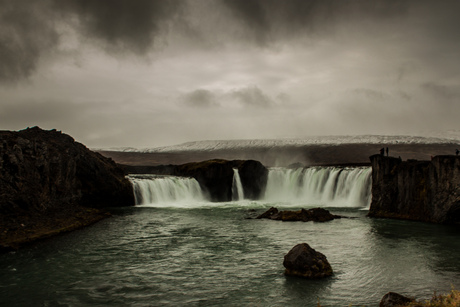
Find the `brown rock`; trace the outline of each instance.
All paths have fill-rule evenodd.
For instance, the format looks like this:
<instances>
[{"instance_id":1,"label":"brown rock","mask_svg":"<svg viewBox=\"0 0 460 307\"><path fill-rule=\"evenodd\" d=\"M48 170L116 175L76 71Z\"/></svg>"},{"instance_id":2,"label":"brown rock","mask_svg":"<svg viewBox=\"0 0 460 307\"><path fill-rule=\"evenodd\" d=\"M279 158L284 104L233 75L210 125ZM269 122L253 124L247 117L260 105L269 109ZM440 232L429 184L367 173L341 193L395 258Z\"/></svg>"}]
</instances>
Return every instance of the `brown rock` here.
<instances>
[{"instance_id":1,"label":"brown rock","mask_svg":"<svg viewBox=\"0 0 460 307\"><path fill-rule=\"evenodd\" d=\"M388 292L390 293L385 294L380 302L379 307L391 307L404 306L410 303L415 301L414 299L407 297L404 296L397 293L392 292Z\"/></svg>"},{"instance_id":2,"label":"brown rock","mask_svg":"<svg viewBox=\"0 0 460 307\"><path fill-rule=\"evenodd\" d=\"M272 207L268 210L256 218L260 219L264 218L273 220L292 221L300 221L307 222L311 221L318 222L325 222L342 217L335 215L331 214L327 209L321 208L303 209L296 211L288 211L290 210L280 211L276 208Z\"/></svg>"},{"instance_id":3,"label":"brown rock","mask_svg":"<svg viewBox=\"0 0 460 307\"><path fill-rule=\"evenodd\" d=\"M327 260L326 256L310 247L306 242L295 246L285 255L283 264L285 268L285 275L302 277L312 279L322 278L333 275L333 271L331 266Z\"/></svg>"}]
</instances>

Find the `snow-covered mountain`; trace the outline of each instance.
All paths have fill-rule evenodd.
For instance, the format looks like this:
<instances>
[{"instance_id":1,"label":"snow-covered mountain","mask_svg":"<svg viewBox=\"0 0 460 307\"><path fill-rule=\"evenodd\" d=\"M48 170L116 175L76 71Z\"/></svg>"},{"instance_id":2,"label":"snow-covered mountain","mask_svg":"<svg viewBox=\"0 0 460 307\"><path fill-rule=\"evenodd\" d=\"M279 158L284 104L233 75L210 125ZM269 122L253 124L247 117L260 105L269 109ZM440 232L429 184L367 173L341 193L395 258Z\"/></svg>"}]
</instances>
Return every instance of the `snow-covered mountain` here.
<instances>
[{"instance_id":1,"label":"snow-covered mountain","mask_svg":"<svg viewBox=\"0 0 460 307\"><path fill-rule=\"evenodd\" d=\"M152 148L139 149L133 148L111 148L110 151L137 152L148 152L152 153L173 152L230 150L245 149L258 149L281 147L298 147L310 145L331 145L356 144L380 144L384 145L405 144L460 144L460 134L458 130L451 133L439 134L432 134L426 137L416 136L400 136L378 135L340 136L320 136L301 138L277 139L260 139L238 140L213 140L189 142L171 146Z\"/></svg>"}]
</instances>

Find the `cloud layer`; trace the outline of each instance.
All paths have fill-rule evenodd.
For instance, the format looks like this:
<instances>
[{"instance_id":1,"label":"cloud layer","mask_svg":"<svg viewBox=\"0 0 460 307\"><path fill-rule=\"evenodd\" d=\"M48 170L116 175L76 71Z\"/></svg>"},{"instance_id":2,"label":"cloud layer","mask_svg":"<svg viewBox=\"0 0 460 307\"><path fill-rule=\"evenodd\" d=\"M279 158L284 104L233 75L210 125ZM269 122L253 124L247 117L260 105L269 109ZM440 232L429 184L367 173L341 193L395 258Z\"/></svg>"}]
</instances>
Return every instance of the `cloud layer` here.
<instances>
[{"instance_id":1,"label":"cloud layer","mask_svg":"<svg viewBox=\"0 0 460 307\"><path fill-rule=\"evenodd\" d=\"M460 67L459 2L414 0L399 1L267 0L135 0L55 0L31 1L0 0L0 100L0 129L20 129L34 125L62 130L91 146L161 146L187 141L211 139L295 137L331 134L409 134L435 130L458 129Z\"/></svg>"}]
</instances>

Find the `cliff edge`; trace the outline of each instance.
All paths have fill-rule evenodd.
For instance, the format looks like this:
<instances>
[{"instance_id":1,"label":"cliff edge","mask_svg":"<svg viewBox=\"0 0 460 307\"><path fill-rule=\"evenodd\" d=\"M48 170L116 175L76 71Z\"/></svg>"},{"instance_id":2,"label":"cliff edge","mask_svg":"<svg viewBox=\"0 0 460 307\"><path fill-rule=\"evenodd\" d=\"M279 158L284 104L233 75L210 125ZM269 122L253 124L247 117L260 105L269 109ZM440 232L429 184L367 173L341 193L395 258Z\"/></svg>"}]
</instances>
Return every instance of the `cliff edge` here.
<instances>
[{"instance_id":1,"label":"cliff edge","mask_svg":"<svg viewBox=\"0 0 460 307\"><path fill-rule=\"evenodd\" d=\"M456 224L460 223L460 156L434 156L431 161L419 161L413 160L403 161L398 158L375 155L370 157L372 168L372 200L368 216L375 217L396 218L436 223Z\"/></svg>"},{"instance_id":2,"label":"cliff edge","mask_svg":"<svg viewBox=\"0 0 460 307\"><path fill-rule=\"evenodd\" d=\"M77 228L101 219L104 215L99 209L107 207L134 205L134 198L131 184L125 177L124 172L110 159L91 151L71 137L55 130L47 131L34 127L17 132L7 131L0 131L0 246L18 246L22 244L54 233Z\"/></svg>"}]
</instances>

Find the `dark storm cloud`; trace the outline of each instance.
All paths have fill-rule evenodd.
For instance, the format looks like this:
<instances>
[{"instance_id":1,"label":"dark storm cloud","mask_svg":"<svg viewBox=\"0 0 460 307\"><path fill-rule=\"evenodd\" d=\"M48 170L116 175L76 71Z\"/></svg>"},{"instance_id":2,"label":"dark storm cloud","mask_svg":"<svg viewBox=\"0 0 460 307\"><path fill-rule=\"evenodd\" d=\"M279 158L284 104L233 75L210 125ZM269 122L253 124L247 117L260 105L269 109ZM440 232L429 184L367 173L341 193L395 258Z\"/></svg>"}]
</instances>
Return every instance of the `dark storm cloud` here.
<instances>
[{"instance_id":1,"label":"dark storm cloud","mask_svg":"<svg viewBox=\"0 0 460 307\"><path fill-rule=\"evenodd\" d=\"M236 18L245 24L247 32L251 34L252 38L257 44L264 46L275 40L281 39L287 37L301 35L309 35L313 33L323 33L335 28L338 22L344 22L355 21L361 19L386 19L407 14L411 1L381 0L370 1L366 0L347 1L329 0L291 0L287 1L269 0L222 0L225 5L230 9Z\"/></svg>"},{"instance_id":2,"label":"dark storm cloud","mask_svg":"<svg viewBox=\"0 0 460 307\"><path fill-rule=\"evenodd\" d=\"M142 55L149 51L168 29L168 22L174 22L178 17L184 2L177 0L138 0L134 1L116 0L46 0L42 1L26 0L0 0L0 82L12 82L28 77L35 72L40 59L44 56L48 56L53 52L64 37L60 37L59 25L76 23L81 35L84 39L93 38L103 43L105 50L111 53L124 52Z\"/></svg>"},{"instance_id":3,"label":"dark storm cloud","mask_svg":"<svg viewBox=\"0 0 460 307\"><path fill-rule=\"evenodd\" d=\"M38 61L43 54L55 47L58 41L58 36L48 15L49 12L42 7L43 2L35 1L0 0L0 82L13 82L26 77L35 71Z\"/></svg>"},{"instance_id":4,"label":"dark storm cloud","mask_svg":"<svg viewBox=\"0 0 460 307\"><path fill-rule=\"evenodd\" d=\"M244 106L261 107L268 107L274 105L273 99L272 99L256 86L251 87L243 88L232 91L230 95Z\"/></svg>"},{"instance_id":5,"label":"dark storm cloud","mask_svg":"<svg viewBox=\"0 0 460 307\"><path fill-rule=\"evenodd\" d=\"M392 0L357 0L353 1L327 0L226 0L203 2L176 0L45 0L41 1L21 0L0 0L0 55L2 59L0 66L0 82L18 80L31 75L36 69L40 59L51 54L65 37L59 29L63 24L71 27L79 36L80 41L93 43L97 42L107 53L133 53L139 56L146 55L156 47L160 49L170 43L170 31L179 31L178 35L189 37L191 32L197 38L194 43L203 47L221 40L228 42L242 42L265 48L276 42L283 42L294 37L306 37L331 33L349 24L358 24L364 20L371 21L359 29L365 32L367 27L374 28L383 23L391 25L394 18L414 14L421 32L425 33L428 37L422 40L415 36L414 40L426 42L426 46L438 46L434 40L442 40L441 49L448 41L452 49L458 46L457 30L460 26L460 18L450 16L459 10L460 1L447 1L433 5L433 1L415 0L400 1ZM232 31L221 31L215 36L210 35L218 20L207 18L216 14L223 16ZM200 7L200 12L196 23L190 23L190 16L197 12L191 7ZM401 81L407 71L402 67L398 77ZM399 29L390 28L397 36ZM186 50L187 44L180 47ZM237 24L241 28L232 28Z\"/></svg>"},{"instance_id":6,"label":"dark storm cloud","mask_svg":"<svg viewBox=\"0 0 460 307\"><path fill-rule=\"evenodd\" d=\"M266 9L263 3L257 0L223 0L224 4L228 6L235 15L236 19L241 20L244 24L250 31L254 33L254 38L257 43L261 45L265 45L269 39L270 27Z\"/></svg>"},{"instance_id":7,"label":"dark storm cloud","mask_svg":"<svg viewBox=\"0 0 460 307\"><path fill-rule=\"evenodd\" d=\"M184 2L179 0L137 0L133 1L119 0L54 0L54 6L63 13L76 16L84 35L98 39L107 44L108 48L114 51L127 51L134 52L138 54L144 54L152 48L156 40L163 32L167 30L167 21L173 21L178 17L181 7Z\"/></svg>"},{"instance_id":8,"label":"dark storm cloud","mask_svg":"<svg viewBox=\"0 0 460 307\"><path fill-rule=\"evenodd\" d=\"M198 89L183 96L182 98L182 102L186 105L192 107L201 107L199 108L214 107L219 105L216 101L216 95L214 94L210 91L202 89Z\"/></svg>"},{"instance_id":9,"label":"dark storm cloud","mask_svg":"<svg viewBox=\"0 0 460 307\"><path fill-rule=\"evenodd\" d=\"M445 99L450 100L448 99L458 98L459 96L459 92L454 90L453 88L433 82L428 82L421 85L421 87L428 93L437 98Z\"/></svg>"},{"instance_id":10,"label":"dark storm cloud","mask_svg":"<svg viewBox=\"0 0 460 307\"><path fill-rule=\"evenodd\" d=\"M275 102L282 103L290 100L289 95L282 93L273 98L271 97L256 86L245 87L236 89L226 92L219 91L217 92L213 92L209 90L202 89L198 89L184 95L179 98L180 103L189 107L206 108L218 107L227 108L231 108L236 105L247 107L258 108L271 107L275 105Z\"/></svg>"}]
</instances>

